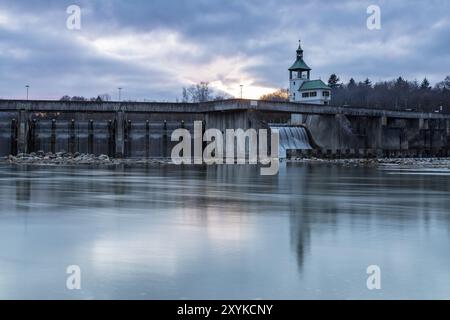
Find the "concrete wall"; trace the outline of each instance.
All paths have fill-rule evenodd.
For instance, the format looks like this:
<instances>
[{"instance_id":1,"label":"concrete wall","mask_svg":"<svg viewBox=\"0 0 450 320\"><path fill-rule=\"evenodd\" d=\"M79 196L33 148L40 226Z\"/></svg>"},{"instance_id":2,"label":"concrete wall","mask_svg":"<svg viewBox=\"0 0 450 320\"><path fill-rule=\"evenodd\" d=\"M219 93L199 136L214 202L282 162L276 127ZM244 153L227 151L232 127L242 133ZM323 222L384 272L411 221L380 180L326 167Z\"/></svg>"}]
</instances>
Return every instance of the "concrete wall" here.
<instances>
[{"instance_id":1,"label":"concrete wall","mask_svg":"<svg viewBox=\"0 0 450 320\"><path fill-rule=\"evenodd\" d=\"M368 150L376 155L389 154L393 152L410 151L418 153L425 152L432 154L447 153L450 148L448 131L449 121L444 119L408 119L381 117L349 116L338 114L334 116L328 115L303 115L302 119L303 123L309 130L320 149L327 150L344 152L350 150Z\"/></svg>"},{"instance_id":2,"label":"concrete wall","mask_svg":"<svg viewBox=\"0 0 450 320\"><path fill-rule=\"evenodd\" d=\"M206 128L216 128L224 132L228 129L268 128L271 123L300 124L307 128L316 148L321 150L344 153L357 150L364 150L379 154L402 151L412 151L418 153L443 153L450 149L450 115L322 106L280 102L237 100L230 100L197 104L181 103L147 103L30 101L0 100L0 155L36 152L40 150L47 152L73 152L103 154L119 157L168 157L175 142L169 141L172 130L183 127L193 132L193 121L202 121Z\"/></svg>"}]
</instances>

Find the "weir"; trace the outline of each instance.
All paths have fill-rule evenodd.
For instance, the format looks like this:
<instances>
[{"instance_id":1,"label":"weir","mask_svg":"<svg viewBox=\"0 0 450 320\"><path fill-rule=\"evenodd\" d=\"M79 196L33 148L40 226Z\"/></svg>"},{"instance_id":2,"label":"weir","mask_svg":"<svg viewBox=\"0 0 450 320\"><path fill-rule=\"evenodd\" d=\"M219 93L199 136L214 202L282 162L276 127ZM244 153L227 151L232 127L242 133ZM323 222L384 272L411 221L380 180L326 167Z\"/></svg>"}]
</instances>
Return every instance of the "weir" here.
<instances>
[{"instance_id":1,"label":"weir","mask_svg":"<svg viewBox=\"0 0 450 320\"><path fill-rule=\"evenodd\" d=\"M279 133L279 158L287 158L287 150L310 150L312 149L307 132L305 128L301 126L283 126L270 125L271 130L277 129Z\"/></svg>"},{"instance_id":2,"label":"weir","mask_svg":"<svg viewBox=\"0 0 450 320\"><path fill-rule=\"evenodd\" d=\"M289 150L306 150L306 154L319 156L323 154L349 157L356 156L411 156L450 155L450 114L359 108L353 108L297 103L232 99L202 103L89 102L0 100L0 156L14 155L39 151L104 154L114 157L148 157L152 158L169 157L174 144L169 137L176 128L184 128L193 133L193 121L203 121L205 129L216 128L224 132L228 129L261 129L280 128L280 155L289 157Z\"/></svg>"}]
</instances>

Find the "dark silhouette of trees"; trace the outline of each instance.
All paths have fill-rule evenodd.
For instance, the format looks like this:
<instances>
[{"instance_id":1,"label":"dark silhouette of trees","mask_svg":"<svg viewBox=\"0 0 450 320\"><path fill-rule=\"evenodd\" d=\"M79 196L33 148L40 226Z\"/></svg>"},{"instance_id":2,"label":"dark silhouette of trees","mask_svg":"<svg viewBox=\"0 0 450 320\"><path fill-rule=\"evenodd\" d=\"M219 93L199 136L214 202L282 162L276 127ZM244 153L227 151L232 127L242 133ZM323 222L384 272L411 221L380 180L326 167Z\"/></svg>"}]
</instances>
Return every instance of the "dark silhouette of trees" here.
<instances>
[{"instance_id":1,"label":"dark silhouette of trees","mask_svg":"<svg viewBox=\"0 0 450 320\"><path fill-rule=\"evenodd\" d=\"M339 83L339 78L336 74L332 74L328 83L332 88L332 99L331 104L336 106L363 107L393 110L402 110L432 112L441 110L446 113L450 113L450 76L448 76L442 81L432 87L428 79L424 78L420 83L417 80L411 81L406 80L402 77L392 80L373 83L368 78L361 82L356 82L352 77L347 84Z\"/></svg>"},{"instance_id":2,"label":"dark silhouette of trees","mask_svg":"<svg viewBox=\"0 0 450 320\"><path fill-rule=\"evenodd\" d=\"M430 90L431 88L429 81L428 82L427 78L424 78L420 86L420 89L423 90Z\"/></svg>"},{"instance_id":3,"label":"dark silhouette of trees","mask_svg":"<svg viewBox=\"0 0 450 320\"><path fill-rule=\"evenodd\" d=\"M441 90L445 90L450 91L450 75L443 80L445 81L438 82L436 85L436 89Z\"/></svg>"},{"instance_id":4,"label":"dark silhouette of trees","mask_svg":"<svg viewBox=\"0 0 450 320\"><path fill-rule=\"evenodd\" d=\"M204 102L212 100L211 94L211 90L209 87L209 83L205 82L201 82L199 83L186 88L183 88L182 94L182 98L183 102Z\"/></svg>"},{"instance_id":5,"label":"dark silhouette of trees","mask_svg":"<svg viewBox=\"0 0 450 320\"><path fill-rule=\"evenodd\" d=\"M81 102L85 101L100 102L107 101L111 101L111 98L109 94L102 94L95 97L89 98L89 99L82 96L76 96L70 97L69 95L65 95L59 99L61 100L59 101L77 101Z\"/></svg>"},{"instance_id":6,"label":"dark silhouette of trees","mask_svg":"<svg viewBox=\"0 0 450 320\"><path fill-rule=\"evenodd\" d=\"M71 97L67 95L65 95L59 99L61 100L59 101L71 101Z\"/></svg>"},{"instance_id":7,"label":"dark silhouette of trees","mask_svg":"<svg viewBox=\"0 0 450 320\"><path fill-rule=\"evenodd\" d=\"M194 102L192 103L212 101L223 100L234 98L232 96L226 93L221 91L217 91L210 88L208 82L200 82L200 83L193 85L189 87L184 87L182 90L182 102Z\"/></svg>"},{"instance_id":8,"label":"dark silhouette of trees","mask_svg":"<svg viewBox=\"0 0 450 320\"><path fill-rule=\"evenodd\" d=\"M330 88L335 88L339 86L339 81L340 81L339 77L335 74L331 74L331 75L328 81L328 86L332 87Z\"/></svg>"}]
</instances>

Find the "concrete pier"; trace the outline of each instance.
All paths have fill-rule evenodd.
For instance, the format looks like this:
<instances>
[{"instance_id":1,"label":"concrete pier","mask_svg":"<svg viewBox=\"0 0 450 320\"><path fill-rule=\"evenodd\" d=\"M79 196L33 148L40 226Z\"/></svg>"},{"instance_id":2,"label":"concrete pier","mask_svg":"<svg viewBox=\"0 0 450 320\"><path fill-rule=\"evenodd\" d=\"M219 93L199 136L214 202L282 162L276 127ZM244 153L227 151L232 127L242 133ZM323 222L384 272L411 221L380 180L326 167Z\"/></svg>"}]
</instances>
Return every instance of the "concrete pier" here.
<instances>
[{"instance_id":1,"label":"concrete pier","mask_svg":"<svg viewBox=\"0 0 450 320\"><path fill-rule=\"evenodd\" d=\"M115 122L114 120L115 128L115 157L119 158L123 158L123 157L125 153L125 136L124 138L125 130L124 126L125 122L125 118L124 113L123 111L119 111L116 113Z\"/></svg>"}]
</instances>

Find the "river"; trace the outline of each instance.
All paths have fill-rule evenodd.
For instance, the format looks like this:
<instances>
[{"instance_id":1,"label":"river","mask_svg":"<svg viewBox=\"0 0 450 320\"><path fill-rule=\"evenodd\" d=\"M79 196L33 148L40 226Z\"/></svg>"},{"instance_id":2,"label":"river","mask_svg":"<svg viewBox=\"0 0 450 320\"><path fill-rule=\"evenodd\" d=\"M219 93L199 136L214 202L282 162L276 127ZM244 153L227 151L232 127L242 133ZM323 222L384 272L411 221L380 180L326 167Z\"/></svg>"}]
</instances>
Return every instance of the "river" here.
<instances>
[{"instance_id":1,"label":"river","mask_svg":"<svg viewBox=\"0 0 450 320\"><path fill-rule=\"evenodd\" d=\"M426 169L410 170L367 168L349 168L333 165L283 163L278 176L261 176L256 166L186 166L134 167L118 166L113 168L0 166L0 299L396 299L450 299L450 171L443 169ZM67 290L67 266L77 265L81 271L81 290ZM368 290L366 283L368 278L367 267L375 264L380 268L381 290Z\"/></svg>"}]
</instances>

